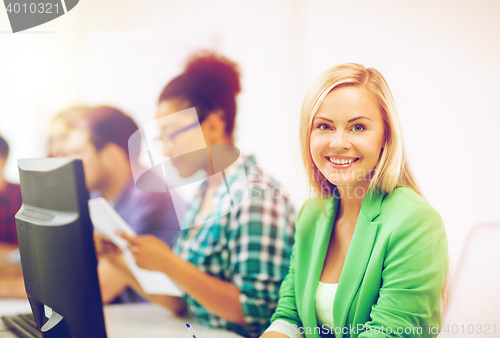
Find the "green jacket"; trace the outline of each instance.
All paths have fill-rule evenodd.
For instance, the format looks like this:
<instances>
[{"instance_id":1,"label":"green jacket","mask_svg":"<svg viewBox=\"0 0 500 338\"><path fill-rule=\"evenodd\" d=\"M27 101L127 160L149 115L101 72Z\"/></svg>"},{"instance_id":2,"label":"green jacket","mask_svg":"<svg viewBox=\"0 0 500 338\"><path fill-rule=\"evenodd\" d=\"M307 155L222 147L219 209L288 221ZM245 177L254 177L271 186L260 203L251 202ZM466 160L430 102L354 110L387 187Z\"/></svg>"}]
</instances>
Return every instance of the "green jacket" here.
<instances>
[{"instance_id":1,"label":"green jacket","mask_svg":"<svg viewBox=\"0 0 500 338\"><path fill-rule=\"evenodd\" d=\"M315 297L334 223L339 199L335 197L323 200L326 210L326 216L312 199L306 202L298 215L296 226L296 236L289 273L281 285L278 306L271 320L282 319L296 325L300 333L304 331L306 337L334 336L339 337L435 337L441 328L440 295L448 270L448 257L447 238L440 214L412 189L400 187L390 194L375 194L364 199L342 271L333 304L333 317L334 327L318 326L316 318Z\"/></svg>"}]
</instances>

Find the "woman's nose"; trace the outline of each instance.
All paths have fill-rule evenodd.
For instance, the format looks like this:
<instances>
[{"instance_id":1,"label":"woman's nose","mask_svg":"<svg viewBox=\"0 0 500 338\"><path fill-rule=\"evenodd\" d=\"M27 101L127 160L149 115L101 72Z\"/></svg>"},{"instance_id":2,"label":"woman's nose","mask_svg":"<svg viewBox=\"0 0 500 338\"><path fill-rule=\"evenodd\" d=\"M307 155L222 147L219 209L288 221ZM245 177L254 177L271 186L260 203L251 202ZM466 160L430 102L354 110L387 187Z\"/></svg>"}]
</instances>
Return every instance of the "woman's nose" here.
<instances>
[{"instance_id":1,"label":"woman's nose","mask_svg":"<svg viewBox=\"0 0 500 338\"><path fill-rule=\"evenodd\" d=\"M334 132L331 137L330 144L330 148L338 150L349 149L351 145L349 139L347 132L340 130L336 129L338 130Z\"/></svg>"}]
</instances>

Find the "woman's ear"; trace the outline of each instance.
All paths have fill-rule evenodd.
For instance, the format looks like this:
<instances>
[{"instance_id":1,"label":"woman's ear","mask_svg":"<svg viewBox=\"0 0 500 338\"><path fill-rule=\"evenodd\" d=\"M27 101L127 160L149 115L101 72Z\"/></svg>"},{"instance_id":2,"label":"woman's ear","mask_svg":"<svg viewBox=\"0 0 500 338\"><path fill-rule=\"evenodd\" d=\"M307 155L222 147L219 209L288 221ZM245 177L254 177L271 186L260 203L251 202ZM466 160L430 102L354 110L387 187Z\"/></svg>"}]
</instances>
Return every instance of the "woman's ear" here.
<instances>
[{"instance_id":1,"label":"woman's ear","mask_svg":"<svg viewBox=\"0 0 500 338\"><path fill-rule=\"evenodd\" d=\"M215 110L206 117L201 124L202 130L208 145L209 144L216 144L221 143L225 135L225 122L222 117L223 115L221 110Z\"/></svg>"}]
</instances>

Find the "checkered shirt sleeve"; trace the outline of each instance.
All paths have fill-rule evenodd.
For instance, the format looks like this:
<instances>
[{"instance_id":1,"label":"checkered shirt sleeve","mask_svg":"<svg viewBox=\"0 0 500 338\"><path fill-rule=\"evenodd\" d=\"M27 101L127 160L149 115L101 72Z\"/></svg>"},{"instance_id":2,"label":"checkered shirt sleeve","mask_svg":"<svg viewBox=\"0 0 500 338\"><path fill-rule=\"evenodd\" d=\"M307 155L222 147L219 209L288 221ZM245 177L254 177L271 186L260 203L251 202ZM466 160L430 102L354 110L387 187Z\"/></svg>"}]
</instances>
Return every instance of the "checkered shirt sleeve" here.
<instances>
[{"instance_id":1,"label":"checkered shirt sleeve","mask_svg":"<svg viewBox=\"0 0 500 338\"><path fill-rule=\"evenodd\" d=\"M294 211L286 197L275 197L272 193L280 190L273 189L272 185L261 185L251 188L251 195L236 212L232 213L229 222L228 248L231 253L228 269L231 273L230 279L240 290L240 300L245 320L250 327L256 331L261 331L269 325L269 319L276 308L279 295L279 288L289 269L294 232Z\"/></svg>"}]
</instances>

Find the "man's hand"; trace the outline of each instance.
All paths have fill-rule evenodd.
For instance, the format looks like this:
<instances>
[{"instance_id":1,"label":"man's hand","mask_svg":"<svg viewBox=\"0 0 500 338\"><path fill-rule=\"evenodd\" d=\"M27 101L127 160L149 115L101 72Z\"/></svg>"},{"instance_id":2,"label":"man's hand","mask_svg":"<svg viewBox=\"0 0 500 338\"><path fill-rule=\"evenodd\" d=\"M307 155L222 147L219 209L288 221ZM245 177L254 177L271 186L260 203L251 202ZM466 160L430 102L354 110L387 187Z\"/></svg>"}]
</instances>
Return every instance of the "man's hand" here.
<instances>
[{"instance_id":1,"label":"man's hand","mask_svg":"<svg viewBox=\"0 0 500 338\"><path fill-rule=\"evenodd\" d=\"M99 259L100 258L109 258L110 256L114 256L119 255L122 253L120 249L112 243L108 237L101 233L96 231L94 231L94 242L96 253Z\"/></svg>"},{"instance_id":2,"label":"man's hand","mask_svg":"<svg viewBox=\"0 0 500 338\"><path fill-rule=\"evenodd\" d=\"M152 235L136 236L131 236L123 233L119 235L129 242L129 248L133 254L137 265L141 268L148 270L159 271L163 271L169 259L173 254L169 246L158 238Z\"/></svg>"}]
</instances>

